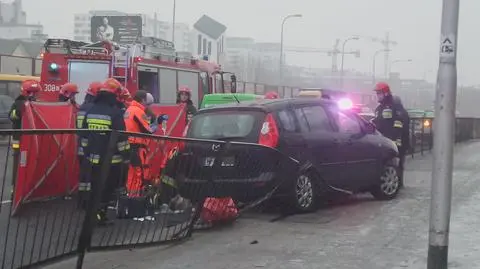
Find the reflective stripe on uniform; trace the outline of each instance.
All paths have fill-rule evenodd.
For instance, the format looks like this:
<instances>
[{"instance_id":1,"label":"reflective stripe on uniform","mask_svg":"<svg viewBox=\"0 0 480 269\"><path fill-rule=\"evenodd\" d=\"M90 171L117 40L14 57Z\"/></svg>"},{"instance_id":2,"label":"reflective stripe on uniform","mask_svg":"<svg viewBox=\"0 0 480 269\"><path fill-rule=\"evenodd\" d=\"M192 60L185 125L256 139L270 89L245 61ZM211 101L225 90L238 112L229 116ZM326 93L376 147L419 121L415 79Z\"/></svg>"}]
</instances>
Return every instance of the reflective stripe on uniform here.
<instances>
[{"instance_id":1,"label":"reflective stripe on uniform","mask_svg":"<svg viewBox=\"0 0 480 269\"><path fill-rule=\"evenodd\" d=\"M87 159L93 164L100 164L100 155L96 154L91 154ZM123 157L120 155L113 155L112 158L111 163L113 164L117 164L123 162Z\"/></svg>"},{"instance_id":2,"label":"reflective stripe on uniform","mask_svg":"<svg viewBox=\"0 0 480 269\"><path fill-rule=\"evenodd\" d=\"M130 145L128 141L117 142L117 147L118 151L126 151L130 149Z\"/></svg>"},{"instance_id":3,"label":"reflective stripe on uniform","mask_svg":"<svg viewBox=\"0 0 480 269\"><path fill-rule=\"evenodd\" d=\"M384 109L382 112L382 118L387 119L389 119L393 117L393 113L391 109Z\"/></svg>"},{"instance_id":4,"label":"reflective stripe on uniform","mask_svg":"<svg viewBox=\"0 0 480 269\"><path fill-rule=\"evenodd\" d=\"M78 147L78 152L76 153L80 156L83 156L84 154L84 152L83 147Z\"/></svg>"},{"instance_id":5,"label":"reflective stripe on uniform","mask_svg":"<svg viewBox=\"0 0 480 269\"><path fill-rule=\"evenodd\" d=\"M10 118L14 120L18 119L19 118L17 114L16 109L13 109L10 114Z\"/></svg>"},{"instance_id":6,"label":"reflective stripe on uniform","mask_svg":"<svg viewBox=\"0 0 480 269\"><path fill-rule=\"evenodd\" d=\"M82 138L81 141L81 146L83 147L87 147L88 145L88 139L84 138Z\"/></svg>"},{"instance_id":7,"label":"reflective stripe on uniform","mask_svg":"<svg viewBox=\"0 0 480 269\"><path fill-rule=\"evenodd\" d=\"M398 139L394 141L397 146L402 146L402 142L401 139Z\"/></svg>"},{"instance_id":8,"label":"reflective stripe on uniform","mask_svg":"<svg viewBox=\"0 0 480 269\"><path fill-rule=\"evenodd\" d=\"M403 123L401 121L397 120L395 121L394 122L394 128L403 128Z\"/></svg>"},{"instance_id":9,"label":"reflective stripe on uniform","mask_svg":"<svg viewBox=\"0 0 480 269\"><path fill-rule=\"evenodd\" d=\"M172 187L176 188L176 184L175 179L172 178L166 175L162 175L161 179L163 183Z\"/></svg>"},{"instance_id":10,"label":"reflective stripe on uniform","mask_svg":"<svg viewBox=\"0 0 480 269\"><path fill-rule=\"evenodd\" d=\"M91 189L91 183L80 182L79 185L78 190L81 191L90 191Z\"/></svg>"}]
</instances>

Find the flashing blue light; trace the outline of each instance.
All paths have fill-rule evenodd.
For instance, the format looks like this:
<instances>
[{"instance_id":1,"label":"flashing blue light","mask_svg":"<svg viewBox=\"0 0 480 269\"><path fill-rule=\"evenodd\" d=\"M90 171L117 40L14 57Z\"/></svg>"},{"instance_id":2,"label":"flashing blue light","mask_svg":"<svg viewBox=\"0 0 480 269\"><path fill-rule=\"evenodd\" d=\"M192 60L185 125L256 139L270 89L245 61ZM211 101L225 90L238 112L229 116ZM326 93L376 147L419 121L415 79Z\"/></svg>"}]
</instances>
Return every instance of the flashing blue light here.
<instances>
[{"instance_id":1,"label":"flashing blue light","mask_svg":"<svg viewBox=\"0 0 480 269\"><path fill-rule=\"evenodd\" d=\"M51 63L50 66L50 70L52 71L56 71L58 69L58 65L55 63Z\"/></svg>"}]
</instances>

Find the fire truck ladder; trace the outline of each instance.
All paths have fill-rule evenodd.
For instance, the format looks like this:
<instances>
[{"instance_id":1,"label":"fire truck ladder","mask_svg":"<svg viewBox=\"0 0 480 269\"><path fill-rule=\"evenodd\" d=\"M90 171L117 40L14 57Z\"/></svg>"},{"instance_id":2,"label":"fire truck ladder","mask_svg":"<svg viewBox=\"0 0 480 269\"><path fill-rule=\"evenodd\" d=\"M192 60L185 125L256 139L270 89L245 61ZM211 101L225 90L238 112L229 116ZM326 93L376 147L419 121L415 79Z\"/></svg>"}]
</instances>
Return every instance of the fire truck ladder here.
<instances>
[{"instance_id":1,"label":"fire truck ladder","mask_svg":"<svg viewBox=\"0 0 480 269\"><path fill-rule=\"evenodd\" d=\"M133 58L131 54L131 49L136 50L135 46L120 46L118 50L113 53L111 69L111 73L113 78L115 78L121 82L126 86L128 81L129 73L129 69L131 62ZM123 72L120 71L123 70Z\"/></svg>"}]
</instances>

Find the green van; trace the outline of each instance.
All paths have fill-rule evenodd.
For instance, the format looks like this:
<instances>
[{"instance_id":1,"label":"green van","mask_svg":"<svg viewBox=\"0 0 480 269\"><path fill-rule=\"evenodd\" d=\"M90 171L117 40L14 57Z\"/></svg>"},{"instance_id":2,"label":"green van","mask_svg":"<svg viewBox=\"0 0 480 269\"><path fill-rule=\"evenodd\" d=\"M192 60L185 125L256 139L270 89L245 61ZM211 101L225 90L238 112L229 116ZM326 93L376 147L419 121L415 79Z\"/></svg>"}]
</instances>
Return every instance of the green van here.
<instances>
[{"instance_id":1,"label":"green van","mask_svg":"<svg viewBox=\"0 0 480 269\"><path fill-rule=\"evenodd\" d=\"M240 102L248 102L265 99L263 95L259 95L247 93L213 93L215 94L210 94L204 95L200 108L206 108L218 105L228 104Z\"/></svg>"}]
</instances>

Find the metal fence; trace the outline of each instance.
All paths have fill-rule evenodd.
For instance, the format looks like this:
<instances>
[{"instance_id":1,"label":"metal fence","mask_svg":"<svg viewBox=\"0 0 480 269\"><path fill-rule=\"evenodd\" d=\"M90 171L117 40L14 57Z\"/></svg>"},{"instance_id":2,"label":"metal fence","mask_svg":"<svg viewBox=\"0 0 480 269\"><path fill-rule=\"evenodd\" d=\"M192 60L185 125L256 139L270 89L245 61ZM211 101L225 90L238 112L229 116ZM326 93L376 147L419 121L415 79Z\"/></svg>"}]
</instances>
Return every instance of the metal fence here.
<instances>
[{"instance_id":1,"label":"metal fence","mask_svg":"<svg viewBox=\"0 0 480 269\"><path fill-rule=\"evenodd\" d=\"M1 131L0 135L17 136L21 134L20 147L12 151L12 142L2 148L4 159L3 179L0 185L2 201L0 208L0 234L5 236L0 237L0 268L26 268L54 261L67 256L78 256L78 268L82 268L82 263L86 253L93 250L167 243L187 238L208 214L219 212L217 206L228 212L228 203L221 202L230 199L235 205L247 208L266 199L299 169L297 163L274 149L255 144L217 141L184 139L159 136L108 132L106 151L100 164L92 165L77 158L77 134L93 134L85 130L29 130L15 131ZM127 135L145 141L147 145L145 167L150 176L139 189L138 195L132 195L132 189L125 188L129 170L128 164L112 164L113 156L119 137ZM105 211L111 222L101 225L95 220L105 196L108 203ZM79 183L79 177L90 177L91 189L85 188L84 180ZM240 159L235 160L236 169L229 170L233 156ZM282 179L273 177L273 171L282 171ZM258 161L267 156L269 161ZM134 160L133 154L125 159ZM208 226L214 223L202 223Z\"/></svg>"},{"instance_id":2,"label":"metal fence","mask_svg":"<svg viewBox=\"0 0 480 269\"><path fill-rule=\"evenodd\" d=\"M78 135L93 133L85 130L4 130L0 134L7 137L21 135L20 147L12 151L12 140L1 148L4 165L0 187L1 202L0 209L0 268L24 268L33 267L69 256L78 256L78 268L82 268L82 261L88 251L174 242L188 238L196 228L210 227L216 223L207 221L211 215L220 212L231 212L232 206L242 212L268 199L275 191L288 185L301 169L296 161L274 149L255 144L246 143L176 138L161 136L107 132L106 151L103 163L96 166L82 164L77 157ZM112 156L121 136L129 136L146 141L146 170L149 174L148 179L141 187L137 196L126 198L131 191L125 188L129 169L128 164L111 164ZM411 119L410 137L412 148L411 153L423 153L432 149L434 121L430 118ZM480 120L459 118L457 122L456 143L480 137ZM104 196L108 198L106 212L112 222L107 225L99 225L95 219ZM87 192L79 183L79 178L89 176L93 187ZM141 207L137 211L123 205L130 200L140 201ZM273 172L280 174L281 178L273 177ZM228 169L235 161L235 169ZM125 159L133 160L133 154Z\"/></svg>"}]
</instances>

